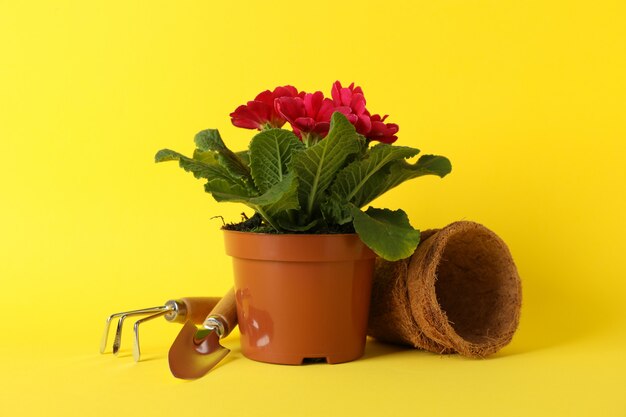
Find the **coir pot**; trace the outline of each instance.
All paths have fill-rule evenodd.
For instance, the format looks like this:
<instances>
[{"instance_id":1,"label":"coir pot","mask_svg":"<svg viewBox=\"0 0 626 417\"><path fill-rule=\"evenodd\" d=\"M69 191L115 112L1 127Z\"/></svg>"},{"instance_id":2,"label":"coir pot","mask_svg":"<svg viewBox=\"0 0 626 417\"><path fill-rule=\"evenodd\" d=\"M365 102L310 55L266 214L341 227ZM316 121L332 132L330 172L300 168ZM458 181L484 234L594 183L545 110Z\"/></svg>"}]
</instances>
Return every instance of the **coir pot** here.
<instances>
[{"instance_id":1,"label":"coir pot","mask_svg":"<svg viewBox=\"0 0 626 417\"><path fill-rule=\"evenodd\" d=\"M310 359L322 360L333 364L355 360L364 353L373 271L376 255L354 234L305 235L301 234L265 234L230 231L224 230L226 253L233 257L233 267L242 353L250 359L270 363L298 365Z\"/></svg>"}]
</instances>

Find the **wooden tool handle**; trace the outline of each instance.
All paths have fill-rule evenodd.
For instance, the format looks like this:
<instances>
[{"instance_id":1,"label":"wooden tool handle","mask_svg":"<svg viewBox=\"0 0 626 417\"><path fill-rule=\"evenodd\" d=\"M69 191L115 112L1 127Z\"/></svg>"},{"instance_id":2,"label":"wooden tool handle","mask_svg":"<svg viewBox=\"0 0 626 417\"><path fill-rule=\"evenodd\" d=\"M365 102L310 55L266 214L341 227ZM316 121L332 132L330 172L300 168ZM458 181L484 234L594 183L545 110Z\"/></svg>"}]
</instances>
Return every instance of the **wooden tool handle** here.
<instances>
[{"instance_id":1,"label":"wooden tool handle","mask_svg":"<svg viewBox=\"0 0 626 417\"><path fill-rule=\"evenodd\" d=\"M237 326L237 308L234 288L231 288L217 304L211 312L210 316L214 316L220 319L224 327L224 333L222 337L226 336Z\"/></svg>"},{"instance_id":2,"label":"wooden tool handle","mask_svg":"<svg viewBox=\"0 0 626 417\"><path fill-rule=\"evenodd\" d=\"M186 315L182 318L181 322L188 320L195 324L201 324L204 320L211 312L220 301L220 297L185 297L180 300L185 304L186 310Z\"/></svg>"}]
</instances>

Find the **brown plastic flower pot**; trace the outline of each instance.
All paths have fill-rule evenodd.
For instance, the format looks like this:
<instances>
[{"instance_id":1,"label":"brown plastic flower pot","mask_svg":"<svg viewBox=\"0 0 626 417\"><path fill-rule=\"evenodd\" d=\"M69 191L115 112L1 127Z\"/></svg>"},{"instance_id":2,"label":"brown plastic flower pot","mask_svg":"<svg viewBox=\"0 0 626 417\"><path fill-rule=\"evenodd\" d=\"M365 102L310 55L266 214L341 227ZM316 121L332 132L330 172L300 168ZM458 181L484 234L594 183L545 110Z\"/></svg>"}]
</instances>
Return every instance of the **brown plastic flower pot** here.
<instances>
[{"instance_id":1,"label":"brown plastic flower pot","mask_svg":"<svg viewBox=\"0 0 626 417\"><path fill-rule=\"evenodd\" d=\"M332 364L358 359L364 353L375 254L361 242L357 235L346 234L320 235L283 234L279 235L224 231L226 253L233 257L234 276L242 353L248 358L262 362L298 365L309 359L322 360Z\"/></svg>"}]
</instances>

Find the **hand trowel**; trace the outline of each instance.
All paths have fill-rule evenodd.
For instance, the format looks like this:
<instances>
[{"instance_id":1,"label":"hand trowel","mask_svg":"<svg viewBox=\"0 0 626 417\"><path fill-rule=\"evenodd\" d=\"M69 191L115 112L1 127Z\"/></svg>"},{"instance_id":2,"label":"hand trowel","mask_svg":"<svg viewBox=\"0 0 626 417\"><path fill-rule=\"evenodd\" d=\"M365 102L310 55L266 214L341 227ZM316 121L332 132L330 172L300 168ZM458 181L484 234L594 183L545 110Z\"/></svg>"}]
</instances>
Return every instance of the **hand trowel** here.
<instances>
[{"instance_id":1,"label":"hand trowel","mask_svg":"<svg viewBox=\"0 0 626 417\"><path fill-rule=\"evenodd\" d=\"M220 340L228 335L237 324L237 313L234 289L230 289L218 303L204 321L200 329L191 321L186 322L173 343L169 351L168 359L171 372L175 377L183 379L195 379L203 376L226 356L231 351L220 344Z\"/></svg>"}]
</instances>

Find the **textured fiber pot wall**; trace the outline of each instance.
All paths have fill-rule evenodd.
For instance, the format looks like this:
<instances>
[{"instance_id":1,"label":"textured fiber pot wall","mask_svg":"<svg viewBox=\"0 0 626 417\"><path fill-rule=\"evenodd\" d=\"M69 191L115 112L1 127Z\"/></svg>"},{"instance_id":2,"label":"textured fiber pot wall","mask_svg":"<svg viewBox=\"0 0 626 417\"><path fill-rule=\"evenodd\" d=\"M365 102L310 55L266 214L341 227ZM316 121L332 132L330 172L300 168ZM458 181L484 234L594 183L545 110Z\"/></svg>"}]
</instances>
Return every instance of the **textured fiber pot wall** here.
<instances>
[{"instance_id":1,"label":"textured fiber pot wall","mask_svg":"<svg viewBox=\"0 0 626 417\"><path fill-rule=\"evenodd\" d=\"M453 223L440 230L423 232L422 241L415 252L410 258L396 262L377 260L370 315L368 334L382 341L408 345L438 353L458 353L470 357L484 357L494 353L510 342L518 326L521 304L521 282L512 257L505 243L492 231L477 223L464 221Z\"/></svg>"}]
</instances>

